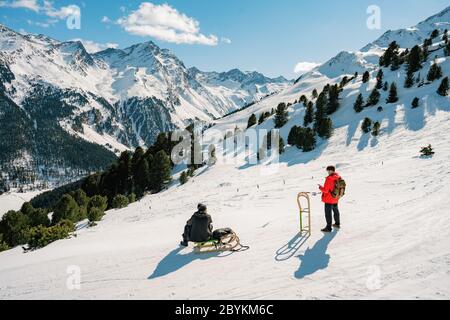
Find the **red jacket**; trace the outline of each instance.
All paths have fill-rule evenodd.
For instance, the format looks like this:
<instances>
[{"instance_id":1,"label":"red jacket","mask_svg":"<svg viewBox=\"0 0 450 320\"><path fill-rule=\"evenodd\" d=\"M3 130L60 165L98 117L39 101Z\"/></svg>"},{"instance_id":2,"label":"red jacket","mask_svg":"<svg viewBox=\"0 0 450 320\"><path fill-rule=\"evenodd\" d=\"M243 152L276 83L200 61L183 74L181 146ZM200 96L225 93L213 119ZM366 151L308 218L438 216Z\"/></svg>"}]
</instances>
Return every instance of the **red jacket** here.
<instances>
[{"instance_id":1,"label":"red jacket","mask_svg":"<svg viewBox=\"0 0 450 320\"><path fill-rule=\"evenodd\" d=\"M333 197L331 193L334 190L336 181L341 178L339 174L338 173L334 173L326 178L326 181L324 186L319 188L322 192L322 201L327 204L338 204L339 200Z\"/></svg>"}]
</instances>

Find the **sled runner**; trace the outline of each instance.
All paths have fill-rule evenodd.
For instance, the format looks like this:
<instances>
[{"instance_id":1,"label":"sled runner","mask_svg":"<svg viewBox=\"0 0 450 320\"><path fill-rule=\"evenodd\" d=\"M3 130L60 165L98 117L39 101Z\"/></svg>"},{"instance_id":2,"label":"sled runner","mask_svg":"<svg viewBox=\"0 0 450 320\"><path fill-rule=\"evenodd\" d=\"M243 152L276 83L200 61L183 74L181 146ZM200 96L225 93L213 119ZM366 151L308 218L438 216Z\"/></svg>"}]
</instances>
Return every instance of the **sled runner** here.
<instances>
[{"instance_id":1,"label":"sled runner","mask_svg":"<svg viewBox=\"0 0 450 320\"><path fill-rule=\"evenodd\" d=\"M235 233L231 231L230 233L220 238L220 240L212 239L206 242L200 243L196 243L194 248L194 252L198 254L204 253L223 252L239 252L246 251L250 247L241 245L239 237Z\"/></svg>"}]
</instances>

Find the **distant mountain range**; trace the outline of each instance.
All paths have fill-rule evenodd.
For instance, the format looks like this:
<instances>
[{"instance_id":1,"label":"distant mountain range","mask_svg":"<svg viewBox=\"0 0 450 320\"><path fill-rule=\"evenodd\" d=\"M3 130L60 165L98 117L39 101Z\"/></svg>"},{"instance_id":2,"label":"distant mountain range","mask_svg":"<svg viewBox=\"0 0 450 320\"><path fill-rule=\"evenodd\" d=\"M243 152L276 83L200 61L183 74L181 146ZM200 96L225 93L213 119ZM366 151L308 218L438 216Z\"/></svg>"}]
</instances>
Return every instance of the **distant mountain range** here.
<instances>
[{"instance_id":1,"label":"distant mountain range","mask_svg":"<svg viewBox=\"0 0 450 320\"><path fill-rule=\"evenodd\" d=\"M60 42L43 35L21 34L0 24L0 84L1 106L0 126L4 129L14 127L15 133L10 142L3 142L0 164L6 168L21 167L41 175L50 168L56 171L89 171L101 168L110 162L112 153L153 143L158 133L185 127L194 121L208 123L246 105L289 87L292 82L282 77L272 79L256 72L243 72L237 69L226 72L203 72L195 68L187 69L183 62L168 50L160 48L152 42L140 43L125 49L109 49L93 54L88 53L82 43L77 41ZM81 148L90 148L90 154L79 153L79 160L68 159L58 151L73 144L74 139ZM37 141L36 136L47 136L43 132L50 132L59 139L47 145L44 153L42 143L47 144L45 140ZM91 161L92 154L98 157L98 161ZM20 136L26 143L17 143ZM86 167L85 161L94 165Z\"/></svg>"}]
</instances>

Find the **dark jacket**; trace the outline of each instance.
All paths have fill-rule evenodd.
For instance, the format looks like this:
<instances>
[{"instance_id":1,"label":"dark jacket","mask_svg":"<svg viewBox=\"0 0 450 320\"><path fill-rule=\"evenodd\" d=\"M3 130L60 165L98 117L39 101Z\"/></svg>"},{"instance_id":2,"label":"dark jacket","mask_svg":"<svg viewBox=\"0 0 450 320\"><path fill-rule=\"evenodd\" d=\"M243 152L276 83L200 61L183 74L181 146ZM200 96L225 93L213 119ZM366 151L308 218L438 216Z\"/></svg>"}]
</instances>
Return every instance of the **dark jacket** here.
<instances>
[{"instance_id":1,"label":"dark jacket","mask_svg":"<svg viewBox=\"0 0 450 320\"><path fill-rule=\"evenodd\" d=\"M210 215L206 213L202 212L196 212L192 217L187 223L190 228L189 237L189 241L196 242L202 242L207 241L211 239L213 230L212 219Z\"/></svg>"}]
</instances>

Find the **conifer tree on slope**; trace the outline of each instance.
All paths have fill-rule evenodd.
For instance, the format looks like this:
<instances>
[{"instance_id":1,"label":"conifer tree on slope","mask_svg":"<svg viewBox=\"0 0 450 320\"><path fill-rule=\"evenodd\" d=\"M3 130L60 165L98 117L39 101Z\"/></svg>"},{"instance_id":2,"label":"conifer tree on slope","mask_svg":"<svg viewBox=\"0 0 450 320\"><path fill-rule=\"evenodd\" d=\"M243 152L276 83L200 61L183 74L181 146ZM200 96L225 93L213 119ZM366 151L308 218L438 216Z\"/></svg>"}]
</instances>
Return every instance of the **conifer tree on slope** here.
<instances>
[{"instance_id":1,"label":"conifer tree on slope","mask_svg":"<svg viewBox=\"0 0 450 320\"><path fill-rule=\"evenodd\" d=\"M285 103L280 103L277 108L276 110L274 122L275 122L275 128L282 128L288 121L288 114L287 107Z\"/></svg>"},{"instance_id":2,"label":"conifer tree on slope","mask_svg":"<svg viewBox=\"0 0 450 320\"><path fill-rule=\"evenodd\" d=\"M362 94L360 93L357 98L354 104L354 108L355 112L359 113L363 111L364 107L364 100Z\"/></svg>"},{"instance_id":3,"label":"conifer tree on slope","mask_svg":"<svg viewBox=\"0 0 450 320\"><path fill-rule=\"evenodd\" d=\"M150 172L151 178L152 183L154 188L154 191L158 192L162 190L171 180L171 163L169 158L165 152L162 150L155 154L153 160L153 164Z\"/></svg>"},{"instance_id":4,"label":"conifer tree on slope","mask_svg":"<svg viewBox=\"0 0 450 320\"><path fill-rule=\"evenodd\" d=\"M430 68L430 69L427 76L427 80L429 81L433 81L437 79L439 79L443 76L441 67L436 63L434 63Z\"/></svg>"},{"instance_id":5,"label":"conifer tree on slope","mask_svg":"<svg viewBox=\"0 0 450 320\"><path fill-rule=\"evenodd\" d=\"M422 68L422 63L424 55L424 53L422 49L417 45L411 49L411 50L407 57L408 72L412 72L412 73L416 72Z\"/></svg>"},{"instance_id":6,"label":"conifer tree on slope","mask_svg":"<svg viewBox=\"0 0 450 320\"><path fill-rule=\"evenodd\" d=\"M309 101L307 105L304 120L304 126L306 127L313 123L314 119L314 106L313 102Z\"/></svg>"},{"instance_id":7,"label":"conifer tree on slope","mask_svg":"<svg viewBox=\"0 0 450 320\"><path fill-rule=\"evenodd\" d=\"M377 76L376 77L377 81L376 86L376 88L380 90L381 89L382 89L384 84L383 81L384 74L382 69L381 68L378 72Z\"/></svg>"},{"instance_id":8,"label":"conifer tree on slope","mask_svg":"<svg viewBox=\"0 0 450 320\"><path fill-rule=\"evenodd\" d=\"M395 83L396 82L393 82L390 87L389 98L388 96L387 103L394 103L398 101L399 100L398 98L397 87Z\"/></svg>"},{"instance_id":9,"label":"conifer tree on slope","mask_svg":"<svg viewBox=\"0 0 450 320\"><path fill-rule=\"evenodd\" d=\"M252 114L249 119L248 121L247 128L253 127L257 122L257 119L255 114Z\"/></svg>"},{"instance_id":10,"label":"conifer tree on slope","mask_svg":"<svg viewBox=\"0 0 450 320\"><path fill-rule=\"evenodd\" d=\"M448 95L449 87L449 78L447 77L445 77L442 81L437 91L438 94L442 96L446 96Z\"/></svg>"}]
</instances>

